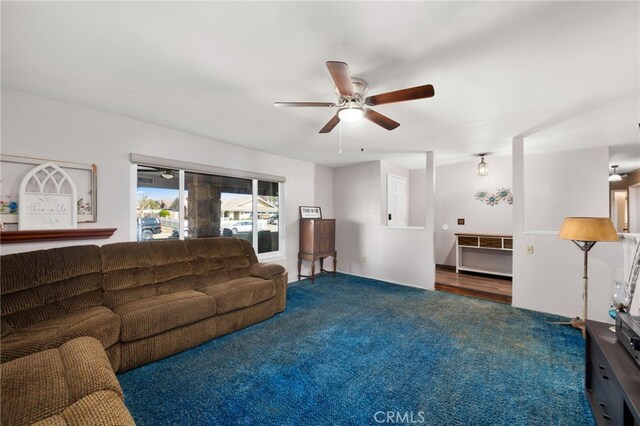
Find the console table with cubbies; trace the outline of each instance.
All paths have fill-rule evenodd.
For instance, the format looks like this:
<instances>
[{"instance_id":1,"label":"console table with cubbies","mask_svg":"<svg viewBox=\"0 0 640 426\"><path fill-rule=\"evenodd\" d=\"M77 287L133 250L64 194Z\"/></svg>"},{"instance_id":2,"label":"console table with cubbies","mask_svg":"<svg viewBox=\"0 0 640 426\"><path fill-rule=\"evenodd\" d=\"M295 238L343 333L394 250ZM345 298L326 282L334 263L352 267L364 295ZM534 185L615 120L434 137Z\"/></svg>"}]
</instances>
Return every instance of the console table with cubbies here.
<instances>
[{"instance_id":1,"label":"console table with cubbies","mask_svg":"<svg viewBox=\"0 0 640 426\"><path fill-rule=\"evenodd\" d=\"M456 233L456 272L464 271L482 273L501 276L512 277L513 273L512 264L513 240L512 235L494 234L488 234Z\"/></svg>"}]
</instances>

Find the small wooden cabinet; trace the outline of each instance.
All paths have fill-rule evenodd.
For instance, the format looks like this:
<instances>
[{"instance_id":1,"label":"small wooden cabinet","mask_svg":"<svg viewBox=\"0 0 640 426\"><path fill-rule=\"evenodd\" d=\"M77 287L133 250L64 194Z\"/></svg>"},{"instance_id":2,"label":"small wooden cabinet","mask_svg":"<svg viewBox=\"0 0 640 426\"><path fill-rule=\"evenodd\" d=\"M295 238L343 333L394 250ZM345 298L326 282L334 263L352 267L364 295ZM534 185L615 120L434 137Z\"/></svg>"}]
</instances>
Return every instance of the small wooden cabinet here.
<instances>
[{"instance_id":1,"label":"small wooden cabinet","mask_svg":"<svg viewBox=\"0 0 640 426\"><path fill-rule=\"evenodd\" d=\"M335 247L335 219L300 219L299 243L298 264L298 279L304 278L309 278L313 281L315 277L315 261L319 259L320 263L320 273L327 272L324 268L324 259L327 257L333 257L333 275L336 271L337 255ZM311 275L301 275L301 268L303 260L311 261Z\"/></svg>"},{"instance_id":2,"label":"small wooden cabinet","mask_svg":"<svg viewBox=\"0 0 640 426\"><path fill-rule=\"evenodd\" d=\"M616 334L609 329L609 324L587 320L586 325L586 369L585 383L586 393L597 425L609 424L614 425L640 425L640 369L631 356L616 339Z\"/></svg>"}]
</instances>

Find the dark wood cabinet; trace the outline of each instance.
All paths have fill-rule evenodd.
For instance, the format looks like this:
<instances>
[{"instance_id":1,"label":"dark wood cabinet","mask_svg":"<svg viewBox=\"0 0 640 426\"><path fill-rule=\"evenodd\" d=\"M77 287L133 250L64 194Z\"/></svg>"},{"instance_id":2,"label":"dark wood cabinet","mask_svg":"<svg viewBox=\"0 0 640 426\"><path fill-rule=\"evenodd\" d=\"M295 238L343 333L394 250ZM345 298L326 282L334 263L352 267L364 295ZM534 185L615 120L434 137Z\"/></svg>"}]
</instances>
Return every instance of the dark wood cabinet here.
<instances>
[{"instance_id":1,"label":"dark wood cabinet","mask_svg":"<svg viewBox=\"0 0 640 426\"><path fill-rule=\"evenodd\" d=\"M327 257L333 257L333 275L336 271L337 253L335 247L335 219L300 219L299 245L298 262L298 279L304 278L309 278L313 281L315 277L315 261L320 260L320 273L327 272L324 268L324 259ZM303 260L311 261L311 275L301 275L301 268Z\"/></svg>"},{"instance_id":2,"label":"dark wood cabinet","mask_svg":"<svg viewBox=\"0 0 640 426\"><path fill-rule=\"evenodd\" d=\"M640 418L638 412L640 405L640 369L631 356L616 339L615 333L609 330L609 324L587 320L586 349L586 368L585 383L586 393L591 406L594 417L598 425L608 424L615 425L633 425L640 426Z\"/></svg>"}]
</instances>

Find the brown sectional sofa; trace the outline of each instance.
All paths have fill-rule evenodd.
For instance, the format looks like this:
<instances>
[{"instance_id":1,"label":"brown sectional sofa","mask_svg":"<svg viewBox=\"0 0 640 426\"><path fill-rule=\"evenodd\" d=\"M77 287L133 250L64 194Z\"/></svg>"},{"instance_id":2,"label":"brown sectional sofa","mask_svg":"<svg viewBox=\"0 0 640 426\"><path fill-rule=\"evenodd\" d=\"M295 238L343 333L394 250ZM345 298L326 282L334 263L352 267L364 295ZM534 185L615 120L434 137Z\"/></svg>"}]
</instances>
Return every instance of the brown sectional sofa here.
<instances>
[{"instance_id":1,"label":"brown sectional sofa","mask_svg":"<svg viewBox=\"0 0 640 426\"><path fill-rule=\"evenodd\" d=\"M209 238L205 239L115 243L102 246L76 246L2 256L1 307L1 338L2 386L13 378L4 368L32 354L56 348L77 337L87 336L96 339L104 349L113 371L125 371L179 352L220 336L264 320L285 309L287 273L281 265L259 263L252 247L247 241L234 238ZM5 391L1 402L5 405Z\"/></svg>"}]
</instances>

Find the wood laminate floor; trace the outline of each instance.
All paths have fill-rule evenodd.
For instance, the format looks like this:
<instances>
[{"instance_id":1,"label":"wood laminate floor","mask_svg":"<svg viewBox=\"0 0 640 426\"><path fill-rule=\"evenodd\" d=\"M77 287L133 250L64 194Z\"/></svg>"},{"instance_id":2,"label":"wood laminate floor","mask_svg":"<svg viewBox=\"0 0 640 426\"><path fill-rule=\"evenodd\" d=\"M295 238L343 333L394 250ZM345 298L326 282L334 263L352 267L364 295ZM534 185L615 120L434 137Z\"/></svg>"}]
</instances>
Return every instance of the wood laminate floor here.
<instances>
[{"instance_id":1,"label":"wood laminate floor","mask_svg":"<svg viewBox=\"0 0 640 426\"><path fill-rule=\"evenodd\" d=\"M512 283L511 279L481 274L469 273L456 273L454 269L441 266L436 266L436 276L435 289L441 291L457 294L472 296L485 299L504 303L511 304L512 300Z\"/></svg>"}]
</instances>

